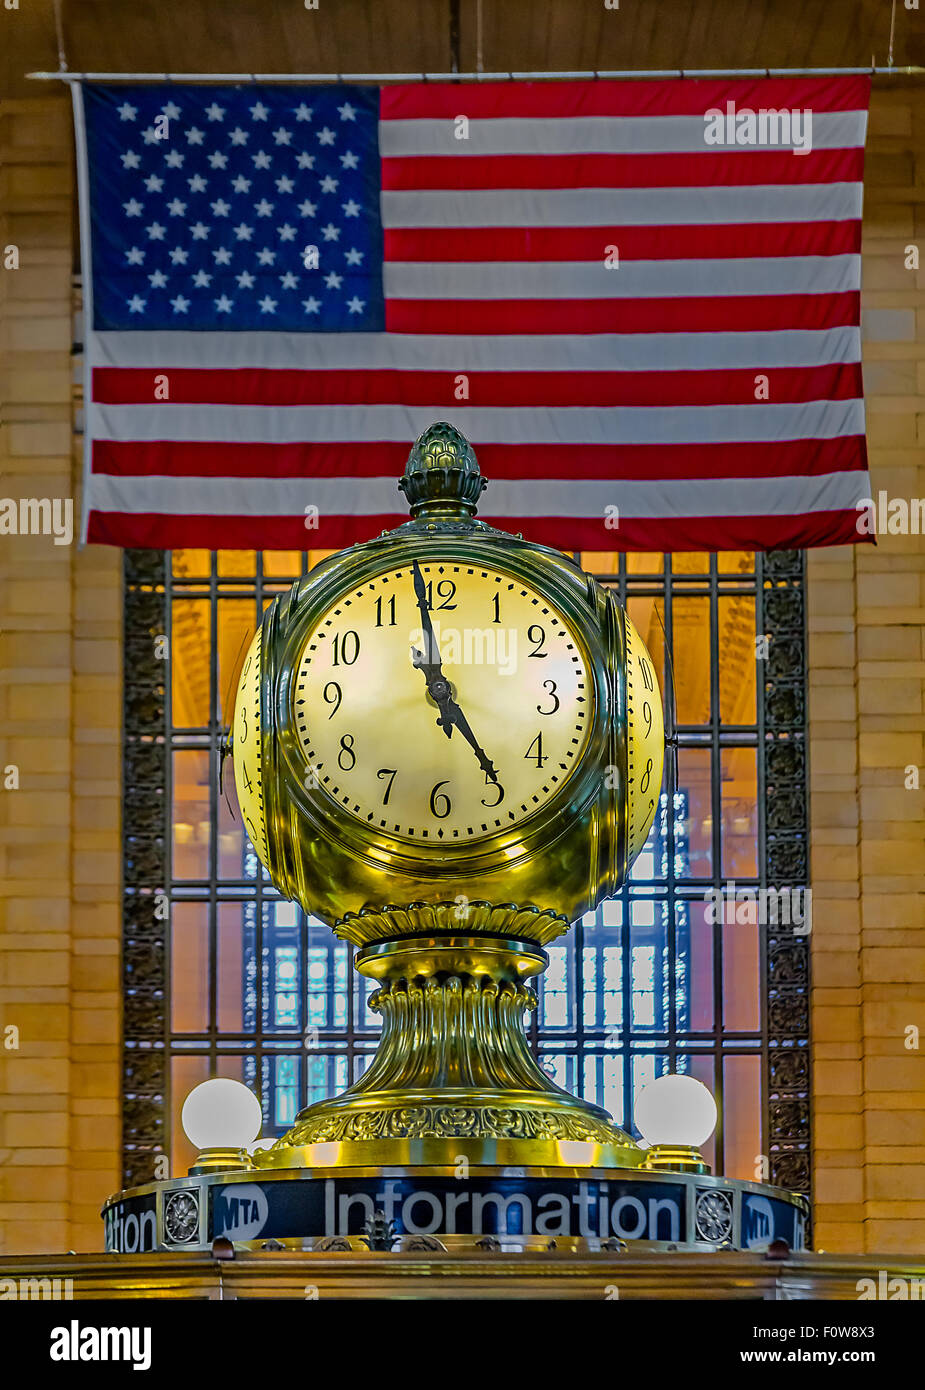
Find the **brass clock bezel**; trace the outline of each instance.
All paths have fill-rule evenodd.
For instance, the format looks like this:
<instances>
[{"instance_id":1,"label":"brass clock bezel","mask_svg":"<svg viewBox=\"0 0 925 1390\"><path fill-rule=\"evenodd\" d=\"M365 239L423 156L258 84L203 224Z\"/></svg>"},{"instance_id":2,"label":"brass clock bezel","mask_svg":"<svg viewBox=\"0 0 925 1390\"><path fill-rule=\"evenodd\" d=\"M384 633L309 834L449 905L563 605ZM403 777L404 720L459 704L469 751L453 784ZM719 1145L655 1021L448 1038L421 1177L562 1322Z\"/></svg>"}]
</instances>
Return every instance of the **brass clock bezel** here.
<instances>
[{"instance_id":1,"label":"brass clock bezel","mask_svg":"<svg viewBox=\"0 0 925 1390\"><path fill-rule=\"evenodd\" d=\"M262 653L270 658L262 667L262 727L274 766L263 767L267 818L298 819L315 834L338 843L371 867L433 880L452 880L513 867L553 845L575 817L585 816L601 796L602 768L609 763L609 730L616 712L601 621L587 577L560 554L500 534L476 532L457 536L393 535L353 553L342 554L338 583L332 586L330 564L323 565L268 611ZM510 828L494 829L467 843L417 842L371 826L340 806L323 788L307 790L303 781L306 762L295 719L295 684L307 638L326 613L348 594L383 573L410 565L415 558L422 563L459 563L484 567L530 586L557 610L579 646L589 681L589 727L579 761L547 801ZM277 638L269 628L285 624L285 634Z\"/></svg>"}]
</instances>

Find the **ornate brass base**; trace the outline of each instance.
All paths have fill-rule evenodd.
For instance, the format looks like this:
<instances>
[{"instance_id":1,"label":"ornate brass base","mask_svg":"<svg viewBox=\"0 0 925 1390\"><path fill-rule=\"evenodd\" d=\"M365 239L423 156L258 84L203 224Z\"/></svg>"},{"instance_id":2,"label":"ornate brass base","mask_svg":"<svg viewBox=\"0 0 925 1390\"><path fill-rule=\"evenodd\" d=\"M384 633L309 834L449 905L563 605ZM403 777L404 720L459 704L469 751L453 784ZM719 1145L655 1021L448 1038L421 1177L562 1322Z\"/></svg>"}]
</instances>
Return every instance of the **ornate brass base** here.
<instances>
[{"instance_id":1,"label":"ornate brass base","mask_svg":"<svg viewBox=\"0 0 925 1390\"><path fill-rule=\"evenodd\" d=\"M369 1005L384 1016L382 1038L374 1060L362 1078L342 1094L302 1110L288 1134L253 1160L259 1167L336 1166L362 1167L406 1163L452 1165L457 1162L573 1167L577 1165L636 1167L644 1156L631 1137L613 1125L606 1111L562 1091L540 1068L529 1050L523 1027L524 1013L536 1007L536 994L523 982L547 967L546 953L532 942L489 936L437 934L372 942L357 955L357 970L382 982Z\"/></svg>"}]
</instances>

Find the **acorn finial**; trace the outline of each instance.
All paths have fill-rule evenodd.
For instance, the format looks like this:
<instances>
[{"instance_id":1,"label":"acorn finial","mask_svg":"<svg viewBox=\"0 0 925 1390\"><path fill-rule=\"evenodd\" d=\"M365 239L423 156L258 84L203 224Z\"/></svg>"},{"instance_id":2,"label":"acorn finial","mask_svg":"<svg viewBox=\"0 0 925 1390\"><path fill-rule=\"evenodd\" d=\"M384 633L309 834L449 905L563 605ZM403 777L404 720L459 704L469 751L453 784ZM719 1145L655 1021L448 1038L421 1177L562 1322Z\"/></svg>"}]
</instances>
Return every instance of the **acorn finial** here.
<instances>
[{"instance_id":1,"label":"acorn finial","mask_svg":"<svg viewBox=\"0 0 925 1390\"><path fill-rule=\"evenodd\" d=\"M459 507L473 516L477 509L476 504L487 483L481 474L474 450L463 434L448 422L436 422L423 432L412 447L403 475L398 484L410 504L412 517L431 508Z\"/></svg>"}]
</instances>

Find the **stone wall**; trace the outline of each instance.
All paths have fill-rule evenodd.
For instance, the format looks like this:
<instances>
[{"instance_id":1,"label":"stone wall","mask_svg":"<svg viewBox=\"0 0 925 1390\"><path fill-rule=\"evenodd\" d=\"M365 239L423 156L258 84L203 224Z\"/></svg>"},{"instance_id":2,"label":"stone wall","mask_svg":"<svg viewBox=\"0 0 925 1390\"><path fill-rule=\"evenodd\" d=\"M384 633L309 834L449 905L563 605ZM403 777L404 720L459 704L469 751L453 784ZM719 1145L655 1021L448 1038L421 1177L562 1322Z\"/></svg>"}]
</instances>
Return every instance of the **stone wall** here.
<instances>
[{"instance_id":1,"label":"stone wall","mask_svg":"<svg viewBox=\"0 0 925 1390\"><path fill-rule=\"evenodd\" d=\"M0 843L0 1253L99 1248L101 1200L118 1187L120 998L120 553L104 548L77 549L79 464L72 427L73 147L69 101L61 96L0 104L0 248L18 247L19 269L0 268L0 497L74 499L75 543L56 545L52 535L0 536Z\"/></svg>"},{"instance_id":2,"label":"stone wall","mask_svg":"<svg viewBox=\"0 0 925 1390\"><path fill-rule=\"evenodd\" d=\"M813 925L813 992L816 1244L831 1251L925 1251L925 921L922 876L925 865L925 791L905 786L913 767L925 787L925 643L925 536L880 534L877 545L811 551L808 564ZM872 491L908 501L925 495L925 270L906 269L907 247L916 244L925 267L925 92L920 85L876 89L867 157L863 257L863 341Z\"/></svg>"}]
</instances>

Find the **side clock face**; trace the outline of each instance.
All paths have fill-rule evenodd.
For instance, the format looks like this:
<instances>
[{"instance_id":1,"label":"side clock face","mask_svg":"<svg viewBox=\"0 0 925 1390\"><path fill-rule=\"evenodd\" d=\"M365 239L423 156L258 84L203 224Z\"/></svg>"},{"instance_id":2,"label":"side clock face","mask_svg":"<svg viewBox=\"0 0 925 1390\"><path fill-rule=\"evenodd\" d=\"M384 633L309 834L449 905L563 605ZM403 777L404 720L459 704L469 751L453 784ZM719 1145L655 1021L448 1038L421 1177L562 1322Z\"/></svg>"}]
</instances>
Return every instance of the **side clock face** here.
<instances>
[{"instance_id":1,"label":"side clock face","mask_svg":"<svg viewBox=\"0 0 925 1390\"><path fill-rule=\"evenodd\" d=\"M305 760L307 784L318 786L361 823L378 832L418 843L466 844L514 827L549 803L581 761L593 715L593 684L584 650L565 617L528 584L486 566L418 561L384 573L343 596L306 636L292 690L295 724Z\"/></svg>"}]
</instances>

